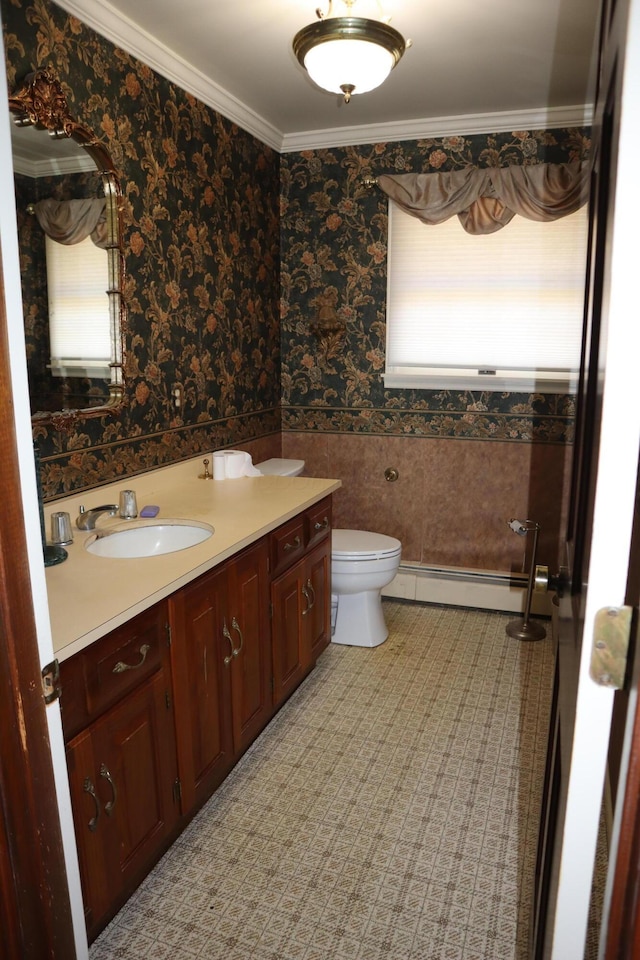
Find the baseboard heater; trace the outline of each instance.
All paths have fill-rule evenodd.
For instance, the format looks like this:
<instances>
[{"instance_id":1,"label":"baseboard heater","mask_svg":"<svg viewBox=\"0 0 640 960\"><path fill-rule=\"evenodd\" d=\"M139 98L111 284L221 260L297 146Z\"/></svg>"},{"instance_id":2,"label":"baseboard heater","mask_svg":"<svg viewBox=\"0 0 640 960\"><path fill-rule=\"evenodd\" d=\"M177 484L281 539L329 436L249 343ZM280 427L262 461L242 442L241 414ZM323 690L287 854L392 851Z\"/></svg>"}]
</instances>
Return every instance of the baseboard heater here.
<instances>
[{"instance_id":1,"label":"baseboard heater","mask_svg":"<svg viewBox=\"0 0 640 960\"><path fill-rule=\"evenodd\" d=\"M440 567L418 564L406 564L402 563L395 578L382 592L385 597L433 603L519 613L524 613L528 576L522 574L454 567ZM533 593L531 614L549 617L551 610L549 593Z\"/></svg>"}]
</instances>

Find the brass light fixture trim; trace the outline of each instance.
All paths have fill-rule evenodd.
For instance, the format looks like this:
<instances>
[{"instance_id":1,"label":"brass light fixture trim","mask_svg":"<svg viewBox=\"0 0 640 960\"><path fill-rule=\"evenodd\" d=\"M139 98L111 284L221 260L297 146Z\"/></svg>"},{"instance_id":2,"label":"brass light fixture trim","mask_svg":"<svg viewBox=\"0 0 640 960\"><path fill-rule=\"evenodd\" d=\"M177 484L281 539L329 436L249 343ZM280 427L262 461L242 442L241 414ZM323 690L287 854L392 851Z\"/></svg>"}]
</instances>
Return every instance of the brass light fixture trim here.
<instances>
[{"instance_id":1,"label":"brass light fixture trim","mask_svg":"<svg viewBox=\"0 0 640 960\"><path fill-rule=\"evenodd\" d=\"M305 59L309 52L322 44L336 41L351 40L376 45L389 54L392 60L391 69L397 65L409 44L400 33L386 22L365 18L349 16L337 17L326 15L318 8L316 12L319 19L298 31L293 40L293 51L300 64L306 69ZM338 84L344 96L345 103L349 102L353 93L358 93L357 86L349 82ZM356 0L345 0L346 6L350 11ZM327 12L331 13L332 1ZM386 74L380 82L384 81Z\"/></svg>"}]
</instances>

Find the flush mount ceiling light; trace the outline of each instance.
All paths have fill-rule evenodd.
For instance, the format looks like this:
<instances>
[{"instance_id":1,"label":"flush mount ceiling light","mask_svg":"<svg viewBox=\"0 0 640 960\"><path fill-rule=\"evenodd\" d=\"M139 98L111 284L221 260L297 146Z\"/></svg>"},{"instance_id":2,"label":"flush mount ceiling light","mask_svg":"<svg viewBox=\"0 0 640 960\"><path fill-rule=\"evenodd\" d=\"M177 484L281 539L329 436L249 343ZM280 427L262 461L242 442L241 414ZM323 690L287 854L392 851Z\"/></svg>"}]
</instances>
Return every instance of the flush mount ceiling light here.
<instances>
[{"instance_id":1,"label":"flush mount ceiling light","mask_svg":"<svg viewBox=\"0 0 640 960\"><path fill-rule=\"evenodd\" d=\"M345 103L349 102L352 95L368 92L381 85L401 58L408 44L400 33L384 21L350 16L331 16L333 0L329 0L327 15L317 8L318 21L306 26L295 35L293 42L294 53L313 81L324 90L343 95ZM349 13L356 0L342 0Z\"/></svg>"}]
</instances>

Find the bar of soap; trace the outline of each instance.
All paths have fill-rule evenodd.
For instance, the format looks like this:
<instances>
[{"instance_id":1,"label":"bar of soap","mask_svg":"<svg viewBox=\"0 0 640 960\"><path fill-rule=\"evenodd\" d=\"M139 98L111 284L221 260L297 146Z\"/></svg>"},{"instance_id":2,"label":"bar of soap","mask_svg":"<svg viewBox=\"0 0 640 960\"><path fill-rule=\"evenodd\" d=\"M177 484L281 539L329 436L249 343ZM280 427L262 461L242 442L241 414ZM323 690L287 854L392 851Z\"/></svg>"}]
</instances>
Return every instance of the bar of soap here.
<instances>
[{"instance_id":1,"label":"bar of soap","mask_svg":"<svg viewBox=\"0 0 640 960\"><path fill-rule=\"evenodd\" d=\"M159 506L153 505L145 505L140 511L140 517L145 518L152 518L156 516L159 512Z\"/></svg>"}]
</instances>

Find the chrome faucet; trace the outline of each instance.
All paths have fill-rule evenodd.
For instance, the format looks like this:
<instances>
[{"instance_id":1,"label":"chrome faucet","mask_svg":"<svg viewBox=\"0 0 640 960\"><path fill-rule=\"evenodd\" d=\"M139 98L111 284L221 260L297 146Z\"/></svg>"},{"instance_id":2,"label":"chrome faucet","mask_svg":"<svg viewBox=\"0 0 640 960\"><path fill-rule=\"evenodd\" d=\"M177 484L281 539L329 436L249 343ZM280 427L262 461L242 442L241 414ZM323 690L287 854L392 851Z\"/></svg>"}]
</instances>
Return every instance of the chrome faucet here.
<instances>
[{"instance_id":1,"label":"chrome faucet","mask_svg":"<svg viewBox=\"0 0 640 960\"><path fill-rule=\"evenodd\" d=\"M107 504L85 510L84 506L79 506L79 514L76 520L76 526L81 530L94 530L97 518L103 513L109 516L115 516L118 512L118 506L115 504Z\"/></svg>"}]
</instances>

